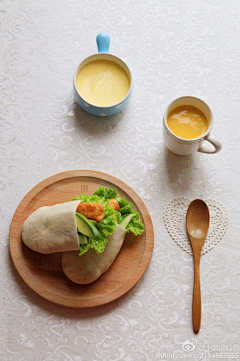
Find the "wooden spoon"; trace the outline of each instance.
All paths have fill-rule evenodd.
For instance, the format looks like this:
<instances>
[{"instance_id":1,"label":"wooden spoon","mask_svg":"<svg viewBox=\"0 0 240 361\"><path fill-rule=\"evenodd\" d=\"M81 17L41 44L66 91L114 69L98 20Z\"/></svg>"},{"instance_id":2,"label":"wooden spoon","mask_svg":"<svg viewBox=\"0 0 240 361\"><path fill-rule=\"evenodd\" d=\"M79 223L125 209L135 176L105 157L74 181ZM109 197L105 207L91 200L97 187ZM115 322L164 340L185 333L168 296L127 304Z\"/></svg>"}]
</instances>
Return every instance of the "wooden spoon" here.
<instances>
[{"instance_id":1,"label":"wooden spoon","mask_svg":"<svg viewBox=\"0 0 240 361\"><path fill-rule=\"evenodd\" d=\"M187 211L186 222L188 236L192 247L194 260L194 284L193 291L192 312L193 328L196 335L199 331L201 323L201 299L200 276L200 260L202 248L203 245L208 232L210 219L209 210L206 204L202 199L196 199L190 203Z\"/></svg>"}]
</instances>

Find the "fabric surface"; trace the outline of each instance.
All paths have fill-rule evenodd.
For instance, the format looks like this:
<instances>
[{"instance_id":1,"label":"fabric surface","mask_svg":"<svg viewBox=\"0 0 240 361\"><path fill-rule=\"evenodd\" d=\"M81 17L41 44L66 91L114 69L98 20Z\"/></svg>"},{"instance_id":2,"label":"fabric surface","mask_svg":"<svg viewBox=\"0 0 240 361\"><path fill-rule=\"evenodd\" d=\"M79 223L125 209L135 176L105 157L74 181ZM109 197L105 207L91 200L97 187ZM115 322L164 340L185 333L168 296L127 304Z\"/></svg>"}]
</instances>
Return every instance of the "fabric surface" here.
<instances>
[{"instance_id":1,"label":"fabric surface","mask_svg":"<svg viewBox=\"0 0 240 361\"><path fill-rule=\"evenodd\" d=\"M240 9L238 0L173 0L127 1L101 0L31 1L5 0L0 3L0 117L1 121L0 142L0 190L1 194L0 219L0 361L143 361L196 356L208 361L215 352L221 360L229 360L229 351L237 355L240 337L240 225L239 221L240 147L239 113L240 87ZM151 215L155 233L155 243L151 262L145 274L135 287L122 298L106 306L89 310L74 310L51 304L32 292L17 273L9 255L9 229L13 215L19 203L29 190L41 181L54 174L72 169L90 169L104 172L117 177L134 189L145 203ZM164 207L172 200L180 197L210 199L222 202L226 206L229 216L229 227L221 242L201 258L202 318L200 333L196 336L192 330L192 315L193 259L174 242L165 227L163 216ZM96 35L103 31L111 35L110 52L124 59L131 70L133 78L133 93L125 110L109 118L96 117L84 112L73 99L73 72L84 58L97 52ZM211 107L215 121L212 134L221 141L223 147L220 153L211 155L199 153L187 157L174 155L165 148L162 136L162 118L167 105L174 99L184 95L192 95L203 99Z\"/></svg>"}]
</instances>

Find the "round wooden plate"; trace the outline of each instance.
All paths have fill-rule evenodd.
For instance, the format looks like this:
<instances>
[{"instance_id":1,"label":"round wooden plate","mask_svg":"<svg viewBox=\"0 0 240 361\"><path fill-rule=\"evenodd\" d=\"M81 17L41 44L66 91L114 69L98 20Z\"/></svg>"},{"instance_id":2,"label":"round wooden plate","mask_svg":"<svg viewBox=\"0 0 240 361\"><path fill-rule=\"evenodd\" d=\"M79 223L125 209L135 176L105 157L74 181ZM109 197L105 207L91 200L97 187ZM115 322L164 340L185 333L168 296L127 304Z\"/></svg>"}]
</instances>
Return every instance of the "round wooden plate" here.
<instances>
[{"instance_id":1,"label":"round wooden plate","mask_svg":"<svg viewBox=\"0 0 240 361\"><path fill-rule=\"evenodd\" d=\"M10 230L10 250L13 262L20 275L30 288L45 299L57 304L68 307L79 308L94 307L109 303L123 295L133 287L140 279L147 268L150 261L153 249L154 237L152 222L146 207L138 195L126 184L116 178L101 172L85 170L77 170L60 173L46 179L34 187L23 199L19 205L13 217ZM23 244L21 237L22 226L27 217L34 211L40 207L70 201L74 196L82 193L91 194L100 186L116 188L120 195L126 197L140 214L146 229L142 235L137 237L128 232L121 250L111 267L96 281L88 285L79 285L72 282L62 273L61 262L61 252L49 255L44 255L31 250Z\"/></svg>"}]
</instances>

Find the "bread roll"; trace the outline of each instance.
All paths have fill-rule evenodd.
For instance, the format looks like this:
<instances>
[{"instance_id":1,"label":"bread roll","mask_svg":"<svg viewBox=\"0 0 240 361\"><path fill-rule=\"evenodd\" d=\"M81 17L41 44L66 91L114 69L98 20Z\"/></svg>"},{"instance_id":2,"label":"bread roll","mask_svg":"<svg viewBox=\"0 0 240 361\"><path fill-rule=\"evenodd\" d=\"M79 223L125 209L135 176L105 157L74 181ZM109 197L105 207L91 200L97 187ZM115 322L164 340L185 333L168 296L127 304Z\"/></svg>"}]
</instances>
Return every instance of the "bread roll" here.
<instances>
[{"instance_id":1,"label":"bread roll","mask_svg":"<svg viewBox=\"0 0 240 361\"><path fill-rule=\"evenodd\" d=\"M114 231L108 238L108 242L103 253L98 254L94 249L90 249L83 255L79 256L79 252L75 251L71 252L64 252L62 255L62 267L63 271L68 278L73 282L79 284L88 284L93 282L99 278L111 265L115 259L121 248L125 238L126 232L124 228L119 225L117 225Z\"/></svg>"},{"instance_id":2,"label":"bread roll","mask_svg":"<svg viewBox=\"0 0 240 361\"><path fill-rule=\"evenodd\" d=\"M22 235L22 240L26 246L33 250L43 254L49 254L59 252L79 250L79 243L77 229L76 218L75 213L80 200L78 200L49 206L41 207L31 214L23 224Z\"/></svg>"}]
</instances>

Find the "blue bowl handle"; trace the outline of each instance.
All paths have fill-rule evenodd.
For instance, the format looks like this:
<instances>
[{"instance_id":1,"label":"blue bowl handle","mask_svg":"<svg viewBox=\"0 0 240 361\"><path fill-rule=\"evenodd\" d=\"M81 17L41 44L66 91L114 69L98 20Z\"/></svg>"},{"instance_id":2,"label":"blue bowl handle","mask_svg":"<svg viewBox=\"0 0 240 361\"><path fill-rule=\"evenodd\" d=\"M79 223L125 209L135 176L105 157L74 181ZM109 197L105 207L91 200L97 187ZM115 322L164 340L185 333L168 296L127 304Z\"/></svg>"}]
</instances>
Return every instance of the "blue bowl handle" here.
<instances>
[{"instance_id":1,"label":"blue bowl handle","mask_svg":"<svg viewBox=\"0 0 240 361\"><path fill-rule=\"evenodd\" d=\"M110 38L108 34L103 32L99 34L98 33L96 40L99 54L100 53L107 53L109 52Z\"/></svg>"}]
</instances>

